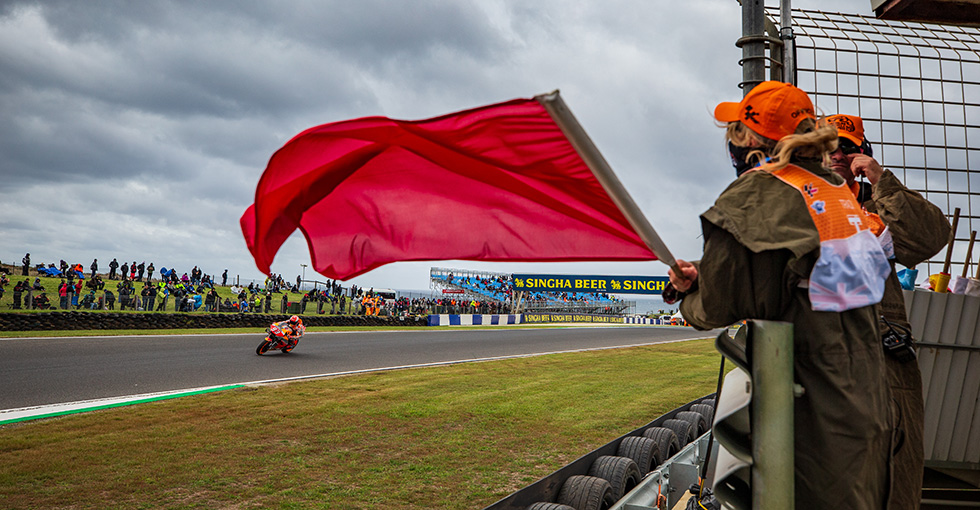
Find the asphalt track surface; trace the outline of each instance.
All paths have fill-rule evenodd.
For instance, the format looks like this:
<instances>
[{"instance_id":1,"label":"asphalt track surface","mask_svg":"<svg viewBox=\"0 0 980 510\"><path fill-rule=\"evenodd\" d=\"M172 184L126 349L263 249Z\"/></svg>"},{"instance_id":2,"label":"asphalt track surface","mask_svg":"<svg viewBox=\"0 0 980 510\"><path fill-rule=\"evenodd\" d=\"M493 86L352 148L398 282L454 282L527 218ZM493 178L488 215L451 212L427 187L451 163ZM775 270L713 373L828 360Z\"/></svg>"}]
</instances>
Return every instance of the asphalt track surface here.
<instances>
[{"instance_id":1,"label":"asphalt track surface","mask_svg":"<svg viewBox=\"0 0 980 510\"><path fill-rule=\"evenodd\" d=\"M260 334L188 335L162 336L29 338L0 340L0 410L148 393L408 366L576 350L638 345L686 339L714 337L713 333L678 327L635 327L523 328L506 327L474 330L433 328L393 331L307 333L293 352L285 355L277 352L258 357L254 350L264 337Z\"/></svg>"}]
</instances>

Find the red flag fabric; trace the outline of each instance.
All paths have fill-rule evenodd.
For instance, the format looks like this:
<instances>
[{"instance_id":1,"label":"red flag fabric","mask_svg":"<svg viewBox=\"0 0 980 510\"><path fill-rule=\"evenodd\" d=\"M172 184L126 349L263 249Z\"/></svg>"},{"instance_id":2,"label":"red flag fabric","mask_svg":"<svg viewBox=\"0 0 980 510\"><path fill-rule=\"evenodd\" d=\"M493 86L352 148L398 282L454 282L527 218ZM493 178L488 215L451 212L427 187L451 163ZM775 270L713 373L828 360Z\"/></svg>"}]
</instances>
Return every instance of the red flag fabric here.
<instances>
[{"instance_id":1,"label":"red flag fabric","mask_svg":"<svg viewBox=\"0 0 980 510\"><path fill-rule=\"evenodd\" d=\"M254 204L245 211L240 222L249 249L262 273L269 274L273 258L286 239L299 227L308 242L313 268L325 277L345 280L391 262L419 260L546 261L591 261L656 260L655 256L632 227L542 105L536 99L519 99L419 121L369 117L316 126L299 134L273 154L257 186Z\"/></svg>"}]
</instances>

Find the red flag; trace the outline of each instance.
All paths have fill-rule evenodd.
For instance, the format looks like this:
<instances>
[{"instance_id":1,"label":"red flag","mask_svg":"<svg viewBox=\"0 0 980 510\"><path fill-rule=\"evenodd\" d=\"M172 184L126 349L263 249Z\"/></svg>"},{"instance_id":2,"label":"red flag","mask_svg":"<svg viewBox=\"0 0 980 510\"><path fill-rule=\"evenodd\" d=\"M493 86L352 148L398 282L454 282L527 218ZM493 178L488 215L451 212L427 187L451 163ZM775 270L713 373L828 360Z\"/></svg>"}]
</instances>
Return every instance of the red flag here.
<instances>
[{"instance_id":1,"label":"red flag","mask_svg":"<svg viewBox=\"0 0 980 510\"><path fill-rule=\"evenodd\" d=\"M613 201L547 111L536 99L519 99L419 121L369 117L316 126L297 135L273 155L256 189L255 203L246 210L240 221L245 239L259 269L267 275L276 252L297 227L307 238L314 269L326 277L345 280L391 262L416 260L569 261L653 260L657 259Z\"/></svg>"}]
</instances>

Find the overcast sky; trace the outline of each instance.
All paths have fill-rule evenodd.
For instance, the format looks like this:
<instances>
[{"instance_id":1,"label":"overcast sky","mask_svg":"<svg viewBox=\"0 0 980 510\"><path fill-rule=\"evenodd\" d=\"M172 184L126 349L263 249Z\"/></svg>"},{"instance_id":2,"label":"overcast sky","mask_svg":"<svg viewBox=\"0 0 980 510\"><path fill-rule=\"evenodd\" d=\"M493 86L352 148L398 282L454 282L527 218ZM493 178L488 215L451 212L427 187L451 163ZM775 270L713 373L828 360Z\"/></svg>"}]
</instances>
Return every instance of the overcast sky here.
<instances>
[{"instance_id":1,"label":"overcast sky","mask_svg":"<svg viewBox=\"0 0 980 510\"><path fill-rule=\"evenodd\" d=\"M319 124L372 115L415 120L557 89L676 258L697 259L701 252L699 216L734 177L719 130L709 115L718 102L738 100L740 8L736 0L519 0L167 1L43 1L0 1L0 261L17 264L28 251L34 263L80 262L87 269L95 257L104 272L110 260L146 262L188 273L195 264L210 274L240 275L243 281L264 279L247 250L238 222L272 153L298 132ZM391 264L351 280L361 286L426 289L431 266L528 273L666 275L662 262L545 264L439 261ZM311 260L299 231L278 252L272 271L292 280ZM870 15L870 0L796 0L793 7ZM317 277L311 267L304 270L307 280Z\"/></svg>"}]
</instances>

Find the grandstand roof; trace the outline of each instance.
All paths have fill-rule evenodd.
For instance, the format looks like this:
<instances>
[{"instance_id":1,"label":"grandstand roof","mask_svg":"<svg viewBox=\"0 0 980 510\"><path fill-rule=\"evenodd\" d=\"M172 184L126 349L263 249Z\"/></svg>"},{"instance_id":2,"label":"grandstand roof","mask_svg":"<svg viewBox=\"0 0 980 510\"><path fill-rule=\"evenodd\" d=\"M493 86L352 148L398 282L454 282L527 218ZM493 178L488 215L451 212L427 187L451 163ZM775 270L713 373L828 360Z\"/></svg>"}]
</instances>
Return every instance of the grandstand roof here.
<instances>
[{"instance_id":1,"label":"grandstand roof","mask_svg":"<svg viewBox=\"0 0 980 510\"><path fill-rule=\"evenodd\" d=\"M980 0L871 0L872 8L877 18L886 20L920 22L953 25L980 26Z\"/></svg>"}]
</instances>

